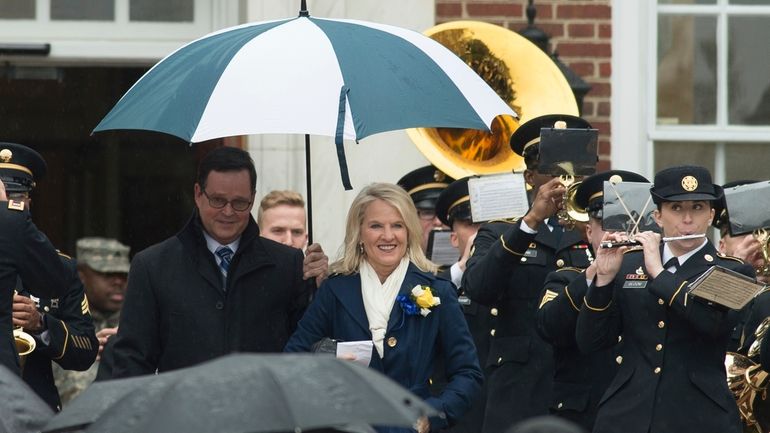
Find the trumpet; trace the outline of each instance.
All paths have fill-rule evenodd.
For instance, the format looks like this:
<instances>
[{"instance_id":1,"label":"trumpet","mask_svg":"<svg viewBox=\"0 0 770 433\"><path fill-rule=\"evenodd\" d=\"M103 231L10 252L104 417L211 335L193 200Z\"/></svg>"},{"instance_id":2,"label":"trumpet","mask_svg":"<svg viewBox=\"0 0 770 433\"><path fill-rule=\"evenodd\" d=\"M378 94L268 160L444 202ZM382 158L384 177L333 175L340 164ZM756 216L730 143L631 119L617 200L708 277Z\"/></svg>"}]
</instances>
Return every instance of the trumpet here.
<instances>
[{"instance_id":1,"label":"trumpet","mask_svg":"<svg viewBox=\"0 0 770 433\"><path fill-rule=\"evenodd\" d=\"M560 175L560 183L567 189L562 198L562 207L557 214L560 225L566 230L573 230L576 223L583 223L588 222L588 214L578 206L575 200L576 193L581 181L575 182L575 177L572 175Z\"/></svg>"},{"instance_id":2,"label":"trumpet","mask_svg":"<svg viewBox=\"0 0 770 433\"><path fill-rule=\"evenodd\" d=\"M764 264L760 267L757 267L756 272L758 276L770 276L770 232L767 228L763 228L754 231L753 234L756 239L760 244L762 255L764 260Z\"/></svg>"},{"instance_id":3,"label":"trumpet","mask_svg":"<svg viewBox=\"0 0 770 433\"><path fill-rule=\"evenodd\" d=\"M605 241L601 242L600 247L603 248L615 248L627 246L631 246L640 245L640 243L632 238L627 240L621 241ZM671 237L663 237L662 240L664 242L669 242L681 240L695 239L706 238L705 232L704 234L696 234L679 236Z\"/></svg>"},{"instance_id":4,"label":"trumpet","mask_svg":"<svg viewBox=\"0 0 770 433\"><path fill-rule=\"evenodd\" d=\"M13 330L13 335L17 352L19 356L21 370L23 369L25 364L26 356L33 352L36 347L36 341L31 335L23 331L22 327L15 327Z\"/></svg>"}]
</instances>

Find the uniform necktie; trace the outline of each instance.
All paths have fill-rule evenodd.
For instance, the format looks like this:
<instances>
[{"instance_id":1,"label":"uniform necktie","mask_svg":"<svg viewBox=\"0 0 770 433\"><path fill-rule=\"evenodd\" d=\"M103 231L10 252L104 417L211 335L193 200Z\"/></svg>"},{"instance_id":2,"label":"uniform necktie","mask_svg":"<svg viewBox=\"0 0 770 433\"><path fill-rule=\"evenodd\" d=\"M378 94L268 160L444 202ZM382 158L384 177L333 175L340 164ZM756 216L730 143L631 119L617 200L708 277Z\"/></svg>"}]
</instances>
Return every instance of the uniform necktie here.
<instances>
[{"instance_id":1,"label":"uniform necktie","mask_svg":"<svg viewBox=\"0 0 770 433\"><path fill-rule=\"evenodd\" d=\"M234 252L229 247L225 246L220 246L216 251L217 256L221 259L219 266L226 277L228 272Z\"/></svg>"},{"instance_id":2,"label":"uniform necktie","mask_svg":"<svg viewBox=\"0 0 770 433\"><path fill-rule=\"evenodd\" d=\"M558 218L555 216L551 216L553 217L548 218L547 224L552 228L552 232L556 239L557 244L561 241L562 235L564 231L563 227L558 223Z\"/></svg>"},{"instance_id":3,"label":"uniform necktie","mask_svg":"<svg viewBox=\"0 0 770 433\"><path fill-rule=\"evenodd\" d=\"M671 257L664 265L664 269L667 270L672 267L674 267L675 268L673 272L671 273L675 273L677 269L678 271L679 266L679 262L677 257Z\"/></svg>"}]
</instances>

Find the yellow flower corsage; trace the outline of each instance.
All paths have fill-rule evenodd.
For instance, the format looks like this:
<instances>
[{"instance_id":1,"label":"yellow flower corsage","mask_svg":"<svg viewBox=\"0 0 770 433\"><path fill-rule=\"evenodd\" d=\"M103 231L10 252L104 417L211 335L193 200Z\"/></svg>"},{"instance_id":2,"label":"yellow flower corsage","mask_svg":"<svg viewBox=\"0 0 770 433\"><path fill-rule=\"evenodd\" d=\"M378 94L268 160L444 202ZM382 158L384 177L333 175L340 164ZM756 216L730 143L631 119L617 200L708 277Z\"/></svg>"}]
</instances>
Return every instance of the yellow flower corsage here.
<instances>
[{"instance_id":1,"label":"yellow flower corsage","mask_svg":"<svg viewBox=\"0 0 770 433\"><path fill-rule=\"evenodd\" d=\"M416 285L411 292L412 301L420 308L420 314L424 317L430 314L432 308L440 305L440 298L433 296L430 286Z\"/></svg>"}]
</instances>

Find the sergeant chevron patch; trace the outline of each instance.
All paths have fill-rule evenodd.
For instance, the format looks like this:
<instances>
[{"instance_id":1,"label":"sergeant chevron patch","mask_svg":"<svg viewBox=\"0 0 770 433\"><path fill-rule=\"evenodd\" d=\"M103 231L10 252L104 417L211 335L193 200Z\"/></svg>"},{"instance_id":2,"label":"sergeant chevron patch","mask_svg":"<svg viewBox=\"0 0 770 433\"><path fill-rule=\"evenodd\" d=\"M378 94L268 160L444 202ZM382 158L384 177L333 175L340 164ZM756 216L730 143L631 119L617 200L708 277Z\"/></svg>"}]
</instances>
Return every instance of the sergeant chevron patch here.
<instances>
[{"instance_id":1,"label":"sergeant chevron patch","mask_svg":"<svg viewBox=\"0 0 770 433\"><path fill-rule=\"evenodd\" d=\"M547 289L544 295L538 308L540 309L547 303L551 301L557 297L558 293L548 290Z\"/></svg>"}]
</instances>

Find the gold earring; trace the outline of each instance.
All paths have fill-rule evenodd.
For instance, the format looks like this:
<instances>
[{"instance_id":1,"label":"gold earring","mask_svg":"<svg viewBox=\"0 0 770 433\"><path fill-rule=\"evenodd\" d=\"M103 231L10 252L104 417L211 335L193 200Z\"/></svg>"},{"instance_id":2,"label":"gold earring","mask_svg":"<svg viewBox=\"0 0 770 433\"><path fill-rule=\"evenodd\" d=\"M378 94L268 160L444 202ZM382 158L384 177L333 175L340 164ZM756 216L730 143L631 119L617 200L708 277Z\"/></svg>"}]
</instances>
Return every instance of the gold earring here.
<instances>
[{"instance_id":1,"label":"gold earring","mask_svg":"<svg viewBox=\"0 0 770 433\"><path fill-rule=\"evenodd\" d=\"M364 246L362 241L359 245L359 252L362 254L364 254Z\"/></svg>"}]
</instances>

